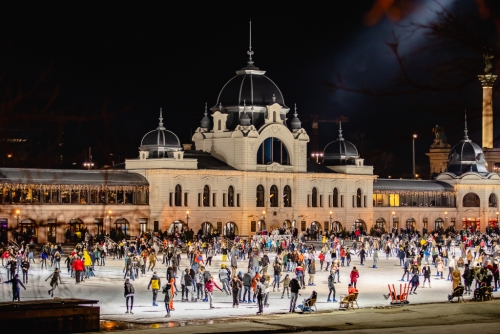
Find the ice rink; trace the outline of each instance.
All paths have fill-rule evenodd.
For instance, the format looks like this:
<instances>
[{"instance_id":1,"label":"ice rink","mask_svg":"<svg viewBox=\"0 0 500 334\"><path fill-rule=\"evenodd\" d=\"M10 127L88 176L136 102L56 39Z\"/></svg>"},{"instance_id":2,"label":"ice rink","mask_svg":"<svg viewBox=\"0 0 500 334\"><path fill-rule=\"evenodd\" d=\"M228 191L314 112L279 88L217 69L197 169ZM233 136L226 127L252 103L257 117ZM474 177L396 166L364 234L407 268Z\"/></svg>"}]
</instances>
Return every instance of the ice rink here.
<instances>
[{"instance_id":1,"label":"ice rink","mask_svg":"<svg viewBox=\"0 0 500 334\"><path fill-rule=\"evenodd\" d=\"M62 264L62 283L54 294L54 298L79 298L98 299L101 310L101 318L118 321L149 322L162 321L166 313L161 290L158 296L158 306L152 306L152 292L146 289L153 271L147 272L146 276L131 282L135 288L134 315L126 314L123 282L123 260L112 260L108 258L104 267L95 266L95 276L79 284L75 284L75 279L70 277L64 264ZM359 307L389 306L389 300L385 300L382 295L388 293L388 284L394 284L398 292L403 271L399 264L399 259L393 256L386 260L384 252L379 254L378 268L372 268L372 258L368 257L365 266L361 266L359 259L354 255L350 267L340 267L341 283L336 284L336 300L347 293L350 272L353 266L357 267L360 275L357 287L359 291L358 301ZM214 294L214 309L209 309L209 303L200 301L196 302L181 302L180 290L175 298L174 308L168 321L181 321L248 316L257 313L257 304L240 303L239 308L232 308L232 297L216 290ZM423 276L420 277L420 286L417 290L417 295L410 295L409 302L416 303L445 302L453 284L446 280L449 269L445 268L444 279L436 278L436 269L431 265L433 275L431 278L432 288L422 288ZM29 281L26 292L21 289L21 300L48 299L49 281L44 281L53 270L50 266L48 270L41 270L38 258L37 263L31 266L29 273ZM339 303L326 303L328 291L327 282L328 273L324 271L319 272L319 260L317 260L316 286L307 286L301 293L298 302L309 296L312 290L316 290L318 294L317 311L339 309ZM289 300L286 295L281 300L281 288L276 293L271 290L268 302L270 306L264 309L264 314L289 312ZM221 254L214 258L212 266L206 267L216 279L217 284L222 287L218 279L218 273L221 263ZM1 301L12 300L12 294L9 284L1 284ZM166 283L166 266L161 264L161 257L156 268L162 284ZM182 256L180 269L184 270L189 264L185 252ZM238 262L238 268L244 273L247 268L248 260ZM1 276L3 281L7 280L6 269L2 267ZM276 254L271 253L270 258L272 263ZM267 272L272 274L271 265ZM290 272L291 279L296 276ZM286 272L282 272L282 279Z\"/></svg>"}]
</instances>

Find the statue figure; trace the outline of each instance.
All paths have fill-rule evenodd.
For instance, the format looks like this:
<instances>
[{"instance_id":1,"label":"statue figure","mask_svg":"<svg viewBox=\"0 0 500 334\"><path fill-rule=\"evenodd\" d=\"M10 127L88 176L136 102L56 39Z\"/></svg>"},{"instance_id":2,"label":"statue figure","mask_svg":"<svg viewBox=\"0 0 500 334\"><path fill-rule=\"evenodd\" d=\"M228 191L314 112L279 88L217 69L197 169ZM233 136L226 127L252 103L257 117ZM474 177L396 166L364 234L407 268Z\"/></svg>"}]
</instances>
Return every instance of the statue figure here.
<instances>
[{"instance_id":1,"label":"statue figure","mask_svg":"<svg viewBox=\"0 0 500 334\"><path fill-rule=\"evenodd\" d=\"M494 57L494 55L490 54L488 50L485 49L483 52L483 56L485 63L485 68L484 70L485 74L491 74L492 70L492 66L491 61Z\"/></svg>"},{"instance_id":2,"label":"statue figure","mask_svg":"<svg viewBox=\"0 0 500 334\"><path fill-rule=\"evenodd\" d=\"M432 145L430 146L433 148L448 147L450 146L447 140L447 138L444 132L444 128L439 126L440 125L436 125L432 130L433 131L435 135L435 139Z\"/></svg>"}]
</instances>

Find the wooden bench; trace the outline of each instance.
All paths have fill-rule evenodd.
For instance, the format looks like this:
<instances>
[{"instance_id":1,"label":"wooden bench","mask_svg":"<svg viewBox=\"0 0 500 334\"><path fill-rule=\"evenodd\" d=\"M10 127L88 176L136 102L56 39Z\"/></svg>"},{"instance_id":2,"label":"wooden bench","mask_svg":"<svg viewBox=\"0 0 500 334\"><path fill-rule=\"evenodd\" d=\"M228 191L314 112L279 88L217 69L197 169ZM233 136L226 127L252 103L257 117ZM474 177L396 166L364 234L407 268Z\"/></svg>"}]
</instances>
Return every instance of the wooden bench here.
<instances>
[{"instance_id":1,"label":"wooden bench","mask_svg":"<svg viewBox=\"0 0 500 334\"><path fill-rule=\"evenodd\" d=\"M339 310L349 310L350 308L354 308L354 303L356 303L356 305L359 309L359 307L357 303L357 299L358 293L353 293L355 294L350 294L345 296L341 296L341 298L339 304Z\"/></svg>"}]
</instances>

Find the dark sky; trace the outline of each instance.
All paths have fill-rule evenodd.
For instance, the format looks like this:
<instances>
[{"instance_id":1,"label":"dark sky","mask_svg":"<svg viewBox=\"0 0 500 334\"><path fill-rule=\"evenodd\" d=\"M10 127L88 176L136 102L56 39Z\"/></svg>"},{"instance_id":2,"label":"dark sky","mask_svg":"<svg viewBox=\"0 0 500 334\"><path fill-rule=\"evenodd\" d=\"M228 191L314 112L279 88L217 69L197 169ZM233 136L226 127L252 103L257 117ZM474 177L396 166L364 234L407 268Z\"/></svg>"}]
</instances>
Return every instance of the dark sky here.
<instances>
[{"instance_id":1,"label":"dark sky","mask_svg":"<svg viewBox=\"0 0 500 334\"><path fill-rule=\"evenodd\" d=\"M452 145L463 136L463 112L467 108L472 139L480 144L481 87L476 75L483 71L482 49L485 45L498 55L498 12L494 1L480 0L330 1L294 5L289 2L187 2L174 6L172 1L144 3L117 2L104 4L60 5L37 2L18 2L0 7L0 86L4 92L0 112L2 129L12 137L11 133L20 130L38 145L23 147L26 152L16 166L70 167L75 161L78 168L85 159L89 145L98 166L136 156L142 135L157 127L159 108L163 108L166 126L187 143L203 116L204 102L213 107L221 87L247 62L248 38L248 20L252 18L254 61L280 88L289 107L297 103L299 116L307 130L309 115L320 115L320 119L332 119L344 114L350 121L343 125L345 138L356 143L368 161L374 163L381 154L392 155L394 168L375 172L397 175L411 172L411 134L417 132L417 165L424 167L427 162L426 152L434 137L431 129L437 124L443 126ZM337 127L334 123L320 123L320 147L337 137ZM398 43L399 60L391 49L391 44ZM0 155L17 148L6 145ZM500 106L499 94L495 93L494 106ZM4 165L13 165L13 161L1 157ZM496 121L497 137L500 132L500 121Z\"/></svg>"}]
</instances>

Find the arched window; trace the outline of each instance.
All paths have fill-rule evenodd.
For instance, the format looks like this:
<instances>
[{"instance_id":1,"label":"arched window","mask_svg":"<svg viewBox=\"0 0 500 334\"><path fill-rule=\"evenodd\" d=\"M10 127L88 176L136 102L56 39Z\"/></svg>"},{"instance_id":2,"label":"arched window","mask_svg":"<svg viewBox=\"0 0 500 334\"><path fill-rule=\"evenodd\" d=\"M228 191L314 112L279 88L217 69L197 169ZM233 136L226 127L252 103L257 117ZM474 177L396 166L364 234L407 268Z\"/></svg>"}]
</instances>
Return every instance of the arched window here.
<instances>
[{"instance_id":1,"label":"arched window","mask_svg":"<svg viewBox=\"0 0 500 334\"><path fill-rule=\"evenodd\" d=\"M256 190L256 206L259 207L264 207L264 187L261 185L259 185Z\"/></svg>"},{"instance_id":2,"label":"arched window","mask_svg":"<svg viewBox=\"0 0 500 334\"><path fill-rule=\"evenodd\" d=\"M230 207L234 207L234 188L233 186L229 186L228 191L228 206Z\"/></svg>"},{"instance_id":3,"label":"arched window","mask_svg":"<svg viewBox=\"0 0 500 334\"><path fill-rule=\"evenodd\" d=\"M440 230L444 228L444 220L441 218L437 218L435 221L435 231Z\"/></svg>"},{"instance_id":4,"label":"arched window","mask_svg":"<svg viewBox=\"0 0 500 334\"><path fill-rule=\"evenodd\" d=\"M203 222L201 226L202 231L203 235L210 235L212 234L214 229L213 225L209 222Z\"/></svg>"},{"instance_id":5,"label":"arched window","mask_svg":"<svg viewBox=\"0 0 500 334\"><path fill-rule=\"evenodd\" d=\"M222 127L220 118L218 121L218 130L220 131Z\"/></svg>"},{"instance_id":6,"label":"arched window","mask_svg":"<svg viewBox=\"0 0 500 334\"><path fill-rule=\"evenodd\" d=\"M205 207L209 207L210 205L210 189L208 185L206 185L204 186L203 195L203 206Z\"/></svg>"},{"instance_id":7,"label":"arched window","mask_svg":"<svg viewBox=\"0 0 500 334\"><path fill-rule=\"evenodd\" d=\"M317 207L318 205L318 192L316 187L313 187L312 192L312 207Z\"/></svg>"},{"instance_id":8,"label":"arched window","mask_svg":"<svg viewBox=\"0 0 500 334\"><path fill-rule=\"evenodd\" d=\"M492 193L491 193L489 197L489 207L497 207L498 203L497 197L496 194Z\"/></svg>"},{"instance_id":9,"label":"arched window","mask_svg":"<svg viewBox=\"0 0 500 334\"><path fill-rule=\"evenodd\" d=\"M270 206L273 207L278 207L278 188L274 185L272 185L270 191Z\"/></svg>"},{"instance_id":10,"label":"arched window","mask_svg":"<svg viewBox=\"0 0 500 334\"><path fill-rule=\"evenodd\" d=\"M359 229L361 233L366 232L367 230L366 225L364 221L360 219L357 219L354 223L354 230L355 230Z\"/></svg>"},{"instance_id":11,"label":"arched window","mask_svg":"<svg viewBox=\"0 0 500 334\"><path fill-rule=\"evenodd\" d=\"M416 222L414 218L408 218L406 221L406 229L415 230L416 230Z\"/></svg>"},{"instance_id":12,"label":"arched window","mask_svg":"<svg viewBox=\"0 0 500 334\"><path fill-rule=\"evenodd\" d=\"M290 165L290 161L289 154L287 148L283 142L277 138L271 137L264 140L260 146L257 153L257 164L270 164L275 162L284 165Z\"/></svg>"},{"instance_id":13,"label":"arched window","mask_svg":"<svg viewBox=\"0 0 500 334\"><path fill-rule=\"evenodd\" d=\"M284 207L291 207L292 205L292 194L291 189L287 184L284 188L283 193L283 199Z\"/></svg>"},{"instance_id":14,"label":"arched window","mask_svg":"<svg viewBox=\"0 0 500 334\"><path fill-rule=\"evenodd\" d=\"M480 207L480 199L478 195L474 193L467 193L463 198L463 207Z\"/></svg>"},{"instance_id":15,"label":"arched window","mask_svg":"<svg viewBox=\"0 0 500 334\"><path fill-rule=\"evenodd\" d=\"M336 188L334 188L333 193L333 207L338 207L339 202L339 198L338 189Z\"/></svg>"},{"instance_id":16,"label":"arched window","mask_svg":"<svg viewBox=\"0 0 500 334\"><path fill-rule=\"evenodd\" d=\"M362 193L360 188L357 189L356 202L356 206L358 207L362 207Z\"/></svg>"},{"instance_id":17,"label":"arched window","mask_svg":"<svg viewBox=\"0 0 500 334\"><path fill-rule=\"evenodd\" d=\"M223 234L224 236L233 237L239 234L239 230L237 225L233 222L227 222L224 226L223 230Z\"/></svg>"},{"instance_id":18,"label":"arched window","mask_svg":"<svg viewBox=\"0 0 500 334\"><path fill-rule=\"evenodd\" d=\"M175 206L182 206L182 189L181 185L177 184L175 187Z\"/></svg>"},{"instance_id":19,"label":"arched window","mask_svg":"<svg viewBox=\"0 0 500 334\"><path fill-rule=\"evenodd\" d=\"M375 227L376 230L380 230L381 232L385 232L385 230L386 222L384 218L381 217L376 220Z\"/></svg>"}]
</instances>

